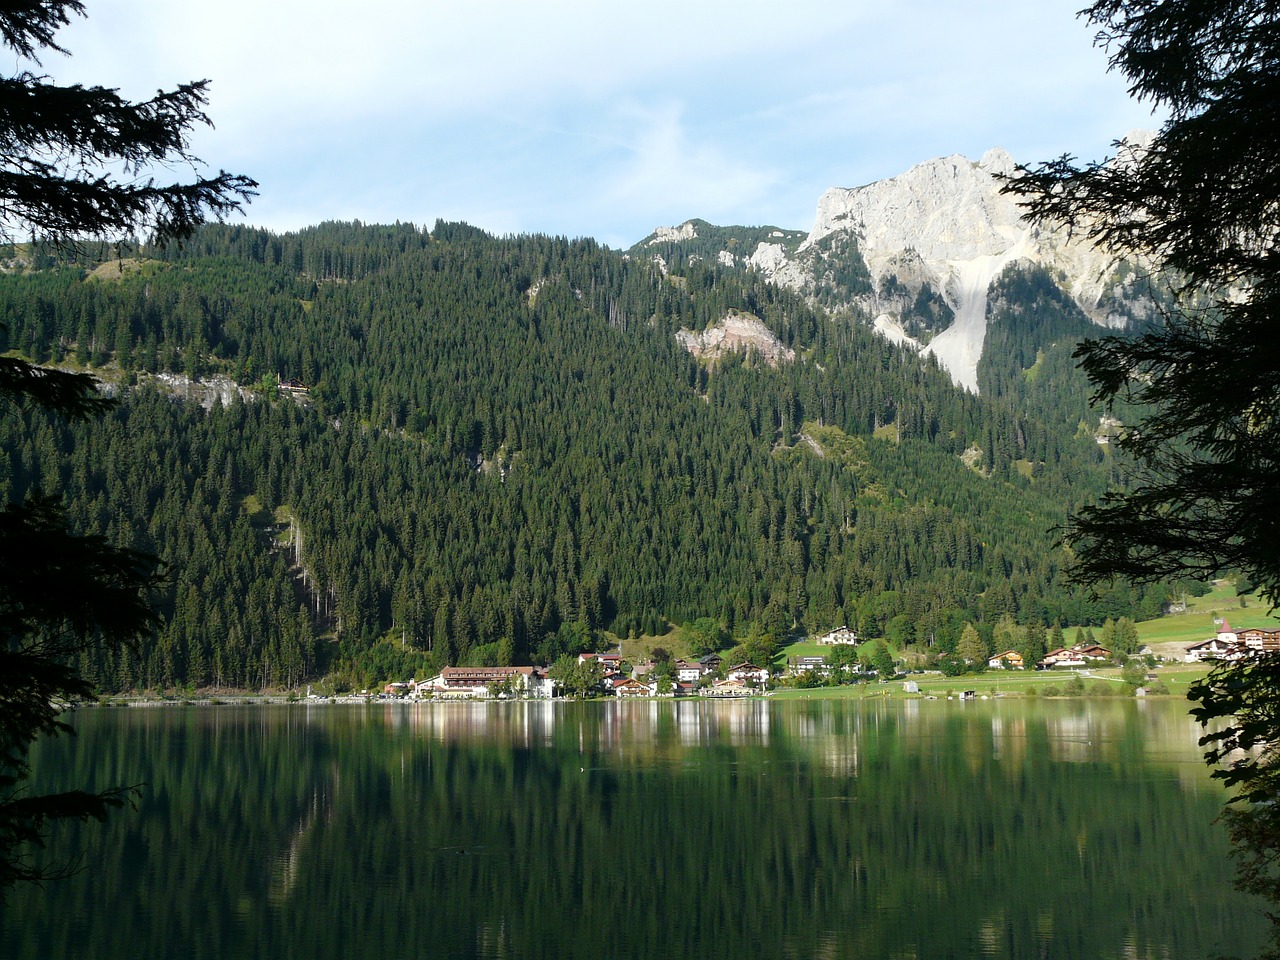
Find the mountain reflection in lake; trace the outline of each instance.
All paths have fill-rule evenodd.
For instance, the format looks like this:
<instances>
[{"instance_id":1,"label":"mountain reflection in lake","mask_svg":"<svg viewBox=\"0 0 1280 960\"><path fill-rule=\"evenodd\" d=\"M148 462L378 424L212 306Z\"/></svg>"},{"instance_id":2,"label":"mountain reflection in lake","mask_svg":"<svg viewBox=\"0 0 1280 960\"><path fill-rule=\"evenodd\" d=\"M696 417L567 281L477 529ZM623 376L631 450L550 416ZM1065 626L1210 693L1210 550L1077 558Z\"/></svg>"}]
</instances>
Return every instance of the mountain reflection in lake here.
<instances>
[{"instance_id":1,"label":"mountain reflection in lake","mask_svg":"<svg viewBox=\"0 0 1280 960\"><path fill-rule=\"evenodd\" d=\"M18 890L0 910L0 957L189 958L316 957L787 957L1198 958L1255 951L1265 929L1256 903L1233 892L1223 831L1212 824L1224 797L1199 760L1198 729L1179 702L750 702L484 703L98 709L77 714L78 738L43 745L35 760L45 788L146 782L139 806L100 825L61 828L49 852L62 858L83 850L86 871L41 890Z\"/></svg>"}]
</instances>

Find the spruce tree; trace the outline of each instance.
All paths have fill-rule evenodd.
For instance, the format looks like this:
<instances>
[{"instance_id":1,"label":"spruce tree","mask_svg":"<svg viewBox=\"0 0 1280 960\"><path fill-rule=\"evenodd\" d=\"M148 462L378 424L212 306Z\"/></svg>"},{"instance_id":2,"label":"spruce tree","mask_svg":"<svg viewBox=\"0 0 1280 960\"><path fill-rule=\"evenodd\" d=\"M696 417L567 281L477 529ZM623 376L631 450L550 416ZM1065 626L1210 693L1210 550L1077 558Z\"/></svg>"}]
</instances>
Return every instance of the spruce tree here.
<instances>
[{"instance_id":1,"label":"spruce tree","mask_svg":"<svg viewBox=\"0 0 1280 960\"><path fill-rule=\"evenodd\" d=\"M987 652L977 629L972 623L966 623L957 646L956 655L970 665L986 664Z\"/></svg>"}]
</instances>

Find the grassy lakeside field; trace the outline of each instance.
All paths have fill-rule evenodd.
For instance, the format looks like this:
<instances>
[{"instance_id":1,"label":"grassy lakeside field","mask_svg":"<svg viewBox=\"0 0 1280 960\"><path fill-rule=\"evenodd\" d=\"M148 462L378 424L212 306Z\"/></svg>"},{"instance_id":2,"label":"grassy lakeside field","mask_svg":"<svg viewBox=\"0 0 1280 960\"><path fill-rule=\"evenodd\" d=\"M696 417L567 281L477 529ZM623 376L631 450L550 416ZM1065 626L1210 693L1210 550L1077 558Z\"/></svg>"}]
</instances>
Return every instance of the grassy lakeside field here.
<instances>
[{"instance_id":1,"label":"grassy lakeside field","mask_svg":"<svg viewBox=\"0 0 1280 960\"><path fill-rule=\"evenodd\" d=\"M1202 665L1179 665L1185 646L1208 639L1218 633L1214 618L1224 618L1234 630L1257 628L1280 629L1280 617L1272 615L1270 601L1254 593L1246 595L1242 604L1232 581L1220 580L1204 596L1187 598L1185 612L1169 614L1136 624L1139 640L1170 662L1159 669L1160 678L1174 694L1184 695L1188 686L1207 671ZM976 677L934 679L928 676L921 684L922 691L934 695L948 688L978 689L987 692L1024 693L1063 681L1063 675L1043 672L1002 674L996 670ZM664 635L628 639L620 643L627 659L636 663L648 657L656 647L663 647L677 657L689 657L682 629L673 625ZM848 688L820 688L808 691L789 691L781 696L883 696L874 684ZM802 639L785 646L780 652L784 663L791 658L829 655L834 647L817 644L816 639ZM1063 631L1067 646L1075 642L1076 625L1065 625ZM1094 678L1118 677L1118 670L1097 669L1091 672ZM901 663L905 652L890 646L890 651ZM907 654L908 666L922 655ZM1098 637L1101 628L1093 627L1094 637Z\"/></svg>"},{"instance_id":2,"label":"grassy lakeside field","mask_svg":"<svg viewBox=\"0 0 1280 960\"><path fill-rule=\"evenodd\" d=\"M871 682L838 687L822 687L807 689L778 689L770 695L778 699L853 699L913 698L920 695L943 697L972 689L980 696L1029 696L1046 695L1045 690L1053 686L1060 690L1066 681L1076 674L1072 671L990 671L983 674L948 678L937 674L916 674L886 683ZM1208 673L1209 664L1171 664L1162 666L1153 671L1169 691L1168 696L1185 699L1190 686ZM1080 676L1086 686L1084 696L1102 695L1103 687L1094 688L1094 684L1106 684L1114 687L1114 696L1130 696L1120 679L1120 670L1113 668L1080 671ZM904 680L913 680L919 685L919 694L904 692Z\"/></svg>"},{"instance_id":3,"label":"grassy lakeside field","mask_svg":"<svg viewBox=\"0 0 1280 960\"><path fill-rule=\"evenodd\" d=\"M1181 658L1181 650L1174 649L1172 645L1187 645L1208 639L1217 633L1218 627L1214 622L1215 617L1224 619L1236 630L1251 628L1280 629L1280 617L1272 615L1270 602L1256 594L1245 595L1243 607L1233 584L1229 580L1216 581L1211 592L1199 597L1187 598L1187 612L1170 614L1135 624L1140 642L1157 648L1157 652L1171 660ZM785 658L808 656L826 656L833 647L820 645L814 640L804 639L786 646L781 652ZM1076 625L1065 625L1062 630L1068 646L1075 642ZM900 661L904 652L890 646L891 653ZM1101 628L1093 627L1093 635L1097 638ZM1160 645L1171 645L1161 650Z\"/></svg>"}]
</instances>

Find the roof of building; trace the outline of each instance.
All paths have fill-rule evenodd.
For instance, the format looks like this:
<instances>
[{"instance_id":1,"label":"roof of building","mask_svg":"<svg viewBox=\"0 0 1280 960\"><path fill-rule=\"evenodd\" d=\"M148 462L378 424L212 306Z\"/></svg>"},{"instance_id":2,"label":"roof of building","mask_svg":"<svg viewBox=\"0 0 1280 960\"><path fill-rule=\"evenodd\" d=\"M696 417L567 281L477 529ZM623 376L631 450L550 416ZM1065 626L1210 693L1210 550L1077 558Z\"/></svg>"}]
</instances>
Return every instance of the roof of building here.
<instances>
[{"instance_id":1,"label":"roof of building","mask_svg":"<svg viewBox=\"0 0 1280 960\"><path fill-rule=\"evenodd\" d=\"M446 667L441 670L441 677L446 681L459 681L490 682L504 679L514 675L532 676L535 668L529 666L507 667Z\"/></svg>"}]
</instances>

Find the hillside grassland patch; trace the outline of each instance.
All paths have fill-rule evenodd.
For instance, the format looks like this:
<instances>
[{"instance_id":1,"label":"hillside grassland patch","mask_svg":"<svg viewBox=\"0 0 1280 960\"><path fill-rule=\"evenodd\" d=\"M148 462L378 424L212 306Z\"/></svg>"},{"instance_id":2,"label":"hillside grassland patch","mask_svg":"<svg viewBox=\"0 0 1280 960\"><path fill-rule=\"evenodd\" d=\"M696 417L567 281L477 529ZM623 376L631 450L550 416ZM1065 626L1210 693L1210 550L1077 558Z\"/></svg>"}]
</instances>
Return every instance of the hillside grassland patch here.
<instances>
[{"instance_id":1,"label":"hillside grassland patch","mask_svg":"<svg viewBox=\"0 0 1280 960\"><path fill-rule=\"evenodd\" d=\"M118 282L135 275L152 276L166 266L162 261L144 258L125 257L103 261L87 275L89 280L108 282Z\"/></svg>"}]
</instances>

